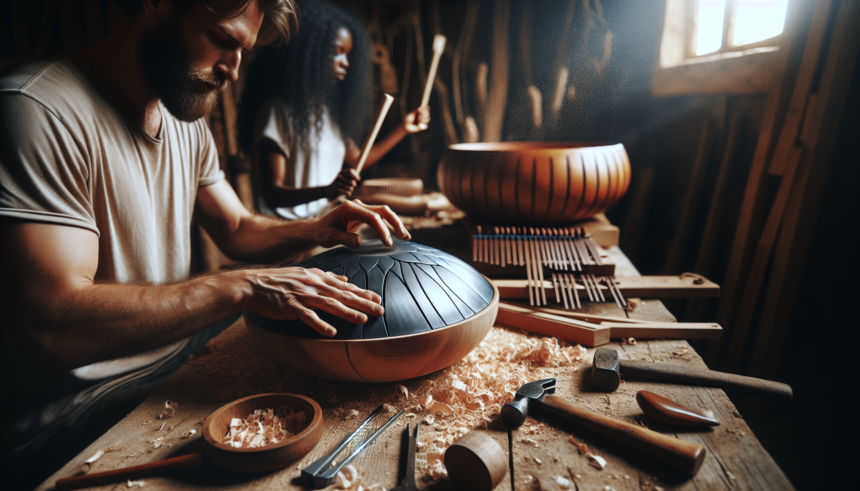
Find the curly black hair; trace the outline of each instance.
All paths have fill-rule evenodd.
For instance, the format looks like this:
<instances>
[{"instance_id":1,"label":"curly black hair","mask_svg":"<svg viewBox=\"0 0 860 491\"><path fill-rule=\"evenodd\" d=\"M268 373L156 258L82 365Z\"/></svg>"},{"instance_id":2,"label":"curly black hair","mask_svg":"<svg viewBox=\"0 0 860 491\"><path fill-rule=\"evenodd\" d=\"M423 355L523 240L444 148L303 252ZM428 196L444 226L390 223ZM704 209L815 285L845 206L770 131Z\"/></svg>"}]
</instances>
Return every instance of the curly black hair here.
<instances>
[{"instance_id":1,"label":"curly black hair","mask_svg":"<svg viewBox=\"0 0 860 491\"><path fill-rule=\"evenodd\" d=\"M370 87L372 76L368 35L360 21L347 11L324 2L307 0L298 2L301 13L301 26L297 35L284 46L262 47L250 66L239 106L238 125L240 145L247 155L251 155L254 127L258 112L265 101L276 96L282 99L290 112L297 136L306 149L312 144L308 140L309 125L313 122L321 130L323 108L328 107L335 124L339 127L343 136L359 141L366 131L369 117ZM350 64L345 80L335 84L334 61L336 33L342 27L348 28L352 36L353 46L348 58Z\"/></svg>"}]
</instances>

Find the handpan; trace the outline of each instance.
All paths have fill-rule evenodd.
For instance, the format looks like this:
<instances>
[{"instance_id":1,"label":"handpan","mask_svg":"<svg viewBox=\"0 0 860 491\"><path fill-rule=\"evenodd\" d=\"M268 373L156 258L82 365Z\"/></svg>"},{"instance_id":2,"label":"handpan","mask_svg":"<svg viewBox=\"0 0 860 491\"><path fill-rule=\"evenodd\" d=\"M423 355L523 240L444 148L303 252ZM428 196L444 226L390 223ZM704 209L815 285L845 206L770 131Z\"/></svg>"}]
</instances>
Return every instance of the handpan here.
<instances>
[{"instance_id":1,"label":"handpan","mask_svg":"<svg viewBox=\"0 0 860 491\"><path fill-rule=\"evenodd\" d=\"M272 358L301 372L334 380L358 382L386 382L417 377L447 367L463 358L483 340L495 321L499 298L498 289L469 265L451 255L433 248L409 242L396 242L394 247L386 247L378 240L368 240L358 249L340 247L323 253L296 265L307 268L317 268L347 277L350 283L380 294L385 313L380 317L368 316L368 323L356 324L320 311L319 316L338 330L334 338L327 338L299 320L277 320L264 317L252 311L245 311L245 322L252 335Z\"/></svg>"},{"instance_id":2,"label":"handpan","mask_svg":"<svg viewBox=\"0 0 860 491\"><path fill-rule=\"evenodd\" d=\"M451 144L444 154L437 173L437 179L441 190L454 205L466 212L469 216L485 222L515 225L559 225L586 219L610 209L622 198L629 186L631 173L629 159L622 144L606 145L592 145L572 143L522 142Z\"/></svg>"}]
</instances>

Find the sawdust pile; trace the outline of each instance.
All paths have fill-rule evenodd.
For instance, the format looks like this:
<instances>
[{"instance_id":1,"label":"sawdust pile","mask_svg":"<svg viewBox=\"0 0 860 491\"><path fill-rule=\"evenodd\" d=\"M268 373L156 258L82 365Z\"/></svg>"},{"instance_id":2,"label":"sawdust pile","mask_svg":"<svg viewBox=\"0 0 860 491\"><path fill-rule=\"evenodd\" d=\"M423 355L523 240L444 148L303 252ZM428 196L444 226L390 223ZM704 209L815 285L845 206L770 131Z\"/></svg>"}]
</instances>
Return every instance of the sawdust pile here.
<instances>
[{"instance_id":1,"label":"sawdust pile","mask_svg":"<svg viewBox=\"0 0 860 491\"><path fill-rule=\"evenodd\" d=\"M422 423L418 444L417 471L433 479L444 477L446 473L441 461L443 453L453 442L473 429L484 428L499 417L502 406L513 400L516 390L525 383L554 376L561 367L577 367L587 360L587 350L583 347L509 328L494 327L480 345L461 361L444 370L398 383L372 384L353 384L326 380L293 371L271 361L250 337L243 326L237 326L208 345L210 352L194 359L194 378L185 383L180 373L169 381L182 391L192 385L208 393L196 396L227 402L251 395L269 392L285 392L306 395L321 404L325 418L360 421L381 404L388 404L393 412L405 409L401 427L409 423ZM540 431L541 423L529 421L521 430L525 433ZM382 438L400 438L393 427Z\"/></svg>"},{"instance_id":2,"label":"sawdust pile","mask_svg":"<svg viewBox=\"0 0 860 491\"><path fill-rule=\"evenodd\" d=\"M276 410L269 408L256 410L243 420L239 418L232 418L228 432L221 443L234 448L255 448L268 446L285 440L301 432L305 427L306 416L303 411L296 413L290 407L282 406Z\"/></svg>"}]
</instances>

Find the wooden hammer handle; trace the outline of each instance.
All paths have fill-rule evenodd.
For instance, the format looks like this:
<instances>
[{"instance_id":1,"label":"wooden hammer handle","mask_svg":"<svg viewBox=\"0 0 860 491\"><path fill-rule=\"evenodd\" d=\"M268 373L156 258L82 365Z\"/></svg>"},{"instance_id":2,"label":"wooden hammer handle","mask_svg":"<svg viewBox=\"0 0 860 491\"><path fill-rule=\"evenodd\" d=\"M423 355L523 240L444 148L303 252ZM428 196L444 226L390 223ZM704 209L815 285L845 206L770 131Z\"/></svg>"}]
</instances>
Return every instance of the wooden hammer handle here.
<instances>
[{"instance_id":1,"label":"wooden hammer handle","mask_svg":"<svg viewBox=\"0 0 860 491\"><path fill-rule=\"evenodd\" d=\"M76 476L60 479L56 482L55 489L60 490L67 490L91 487L139 478L166 471L182 469L200 466L204 465L203 454L195 453L142 465L95 473Z\"/></svg>"},{"instance_id":2,"label":"wooden hammer handle","mask_svg":"<svg viewBox=\"0 0 860 491\"><path fill-rule=\"evenodd\" d=\"M786 384L738 375L685 366L624 360L620 360L621 376L627 376L649 378L654 378L693 385L738 389L760 396L785 400L791 400L793 396L792 388Z\"/></svg>"},{"instance_id":3,"label":"wooden hammer handle","mask_svg":"<svg viewBox=\"0 0 860 491\"><path fill-rule=\"evenodd\" d=\"M630 449L671 466L676 469L691 476L695 475L703 462L706 452L703 446L695 443L661 434L646 428L623 422L570 403L554 395L545 395L541 400L541 410L572 423Z\"/></svg>"}]
</instances>

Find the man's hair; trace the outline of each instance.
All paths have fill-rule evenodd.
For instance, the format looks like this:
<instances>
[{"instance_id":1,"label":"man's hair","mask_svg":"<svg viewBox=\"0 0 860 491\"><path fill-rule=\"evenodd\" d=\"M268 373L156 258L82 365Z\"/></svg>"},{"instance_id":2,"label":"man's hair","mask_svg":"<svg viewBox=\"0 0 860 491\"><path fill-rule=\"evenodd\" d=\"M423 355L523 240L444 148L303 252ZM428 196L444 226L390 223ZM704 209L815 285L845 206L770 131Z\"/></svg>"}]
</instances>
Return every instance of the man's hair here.
<instances>
[{"instance_id":1,"label":"man's hair","mask_svg":"<svg viewBox=\"0 0 860 491\"><path fill-rule=\"evenodd\" d=\"M294 0L256 0L264 18L258 34L256 44L260 45L286 43L299 27L300 14ZM253 0L173 0L180 12L186 10L196 3L201 3L218 18L229 18L240 15ZM115 0L122 12L127 15L134 17L144 10L141 0Z\"/></svg>"},{"instance_id":2,"label":"man's hair","mask_svg":"<svg viewBox=\"0 0 860 491\"><path fill-rule=\"evenodd\" d=\"M252 152L254 126L261 107L270 98L277 97L285 104L298 142L306 149L317 143L308 141L311 124L321 130L323 109L327 108L341 135L359 141L364 135L370 114L368 104L371 99L372 66L370 59L370 46L366 30L357 18L345 10L321 1L299 0L302 13L302 29L288 45L262 47L250 65L239 107L238 127L241 148L250 156ZM352 34L353 46L348 58L349 66L345 80L336 84L334 69L335 42L339 28L346 28Z\"/></svg>"}]
</instances>

